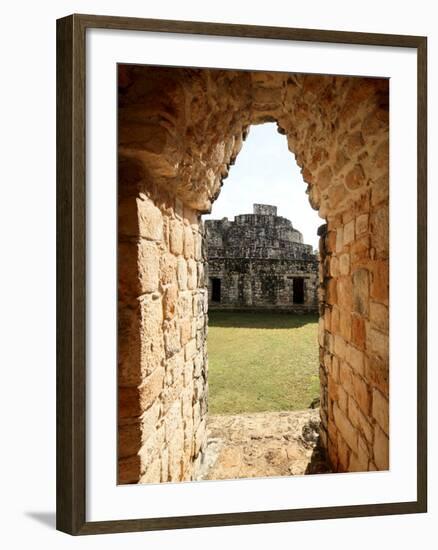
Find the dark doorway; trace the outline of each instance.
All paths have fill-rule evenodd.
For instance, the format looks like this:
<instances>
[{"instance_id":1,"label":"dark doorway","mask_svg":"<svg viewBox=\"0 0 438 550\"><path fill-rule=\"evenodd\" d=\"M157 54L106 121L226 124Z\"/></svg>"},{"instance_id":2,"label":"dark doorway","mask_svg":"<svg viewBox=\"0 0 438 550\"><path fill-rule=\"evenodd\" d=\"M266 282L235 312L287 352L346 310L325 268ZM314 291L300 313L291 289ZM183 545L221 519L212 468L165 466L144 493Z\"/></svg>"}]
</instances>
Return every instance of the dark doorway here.
<instances>
[{"instance_id":1,"label":"dark doorway","mask_svg":"<svg viewBox=\"0 0 438 550\"><path fill-rule=\"evenodd\" d=\"M294 277L293 280L293 303L298 304L304 304L304 278L300 277Z\"/></svg>"},{"instance_id":2,"label":"dark doorway","mask_svg":"<svg viewBox=\"0 0 438 550\"><path fill-rule=\"evenodd\" d=\"M211 298L212 302L220 302L221 300L221 280L218 278L211 278L212 292Z\"/></svg>"}]
</instances>

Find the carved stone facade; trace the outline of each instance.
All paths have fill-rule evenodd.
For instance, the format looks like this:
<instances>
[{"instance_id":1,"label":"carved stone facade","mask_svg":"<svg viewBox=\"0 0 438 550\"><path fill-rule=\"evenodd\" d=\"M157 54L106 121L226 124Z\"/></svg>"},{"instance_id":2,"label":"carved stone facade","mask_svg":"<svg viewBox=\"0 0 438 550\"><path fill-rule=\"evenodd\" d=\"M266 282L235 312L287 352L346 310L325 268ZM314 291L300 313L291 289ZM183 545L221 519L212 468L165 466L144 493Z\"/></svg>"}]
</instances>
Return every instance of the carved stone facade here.
<instances>
[{"instance_id":1,"label":"carved stone facade","mask_svg":"<svg viewBox=\"0 0 438 550\"><path fill-rule=\"evenodd\" d=\"M205 234L208 263L208 292L210 309L265 309L285 310L297 312L316 312L318 308L317 288L319 284L318 277L318 257L309 245L304 244L302 234L292 226L291 220L278 216L276 206L255 204L253 214L242 214L235 217L233 222L227 219L205 221Z\"/></svg>"},{"instance_id":2,"label":"carved stone facade","mask_svg":"<svg viewBox=\"0 0 438 550\"><path fill-rule=\"evenodd\" d=\"M206 439L208 371L206 347L207 295L204 267L202 213L209 212L252 124L276 122L301 168L311 206L327 221L320 238L319 336L321 396L321 440L334 471L387 470L389 463L389 303L389 88L388 79L209 69L134 66L119 65L118 128L119 177L118 258L119 286L118 303L119 483L189 480L196 478Z\"/></svg>"}]
</instances>

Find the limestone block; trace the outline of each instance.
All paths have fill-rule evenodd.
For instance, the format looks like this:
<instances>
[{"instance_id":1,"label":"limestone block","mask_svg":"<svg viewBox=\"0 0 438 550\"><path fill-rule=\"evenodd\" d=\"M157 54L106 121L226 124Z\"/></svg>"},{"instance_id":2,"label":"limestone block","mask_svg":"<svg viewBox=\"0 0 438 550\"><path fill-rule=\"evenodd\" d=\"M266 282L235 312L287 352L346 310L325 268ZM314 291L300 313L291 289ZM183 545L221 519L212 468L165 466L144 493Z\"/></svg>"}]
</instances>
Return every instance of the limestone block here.
<instances>
[{"instance_id":1,"label":"limestone block","mask_svg":"<svg viewBox=\"0 0 438 550\"><path fill-rule=\"evenodd\" d=\"M359 407L366 416L368 417L370 413L371 401L371 393L369 385L367 383L361 376L354 374L353 377L353 386L354 390L353 395Z\"/></svg>"},{"instance_id":2,"label":"limestone block","mask_svg":"<svg viewBox=\"0 0 438 550\"><path fill-rule=\"evenodd\" d=\"M342 252L344 244L343 227L339 227L336 231L336 253L338 254Z\"/></svg>"},{"instance_id":3,"label":"limestone block","mask_svg":"<svg viewBox=\"0 0 438 550\"><path fill-rule=\"evenodd\" d=\"M368 443L371 443L373 440L373 435L374 431L372 426L368 418L364 414L361 410L356 402L353 397L350 396L348 406L348 417L353 425L358 429Z\"/></svg>"},{"instance_id":4,"label":"limestone block","mask_svg":"<svg viewBox=\"0 0 438 550\"><path fill-rule=\"evenodd\" d=\"M343 229L343 244L344 246L349 245L353 240L354 242L355 234L355 225L354 220L352 220L346 224Z\"/></svg>"},{"instance_id":5,"label":"limestone block","mask_svg":"<svg viewBox=\"0 0 438 550\"><path fill-rule=\"evenodd\" d=\"M177 399L170 408L166 415L164 419L165 431L165 438L168 443L174 438L176 433L182 426L182 410L181 401Z\"/></svg>"},{"instance_id":6,"label":"limestone block","mask_svg":"<svg viewBox=\"0 0 438 550\"><path fill-rule=\"evenodd\" d=\"M343 388L349 395L354 396L354 389L353 380L354 374L352 370L349 366L345 361L340 361L339 366L339 377L340 383Z\"/></svg>"},{"instance_id":7,"label":"limestone block","mask_svg":"<svg viewBox=\"0 0 438 550\"><path fill-rule=\"evenodd\" d=\"M179 481L182 479L183 471L184 443L184 431L182 423L181 423L173 434L172 439L168 441L169 465L169 481Z\"/></svg>"},{"instance_id":8,"label":"limestone block","mask_svg":"<svg viewBox=\"0 0 438 550\"><path fill-rule=\"evenodd\" d=\"M191 332L192 324L190 319L187 318L180 321L180 334L181 346L184 346L191 338Z\"/></svg>"},{"instance_id":9,"label":"limestone block","mask_svg":"<svg viewBox=\"0 0 438 550\"><path fill-rule=\"evenodd\" d=\"M362 135L360 131L354 132L349 132L344 135L345 139L343 143L343 148L347 156L351 158L359 151L364 147L365 143Z\"/></svg>"},{"instance_id":10,"label":"limestone block","mask_svg":"<svg viewBox=\"0 0 438 550\"><path fill-rule=\"evenodd\" d=\"M143 195L142 197L137 199L138 218L139 228L139 235L147 239L161 241L163 237L163 218L160 209L156 207L153 203L147 196Z\"/></svg>"},{"instance_id":11,"label":"limestone block","mask_svg":"<svg viewBox=\"0 0 438 550\"><path fill-rule=\"evenodd\" d=\"M359 238L350 245L350 257L352 265L362 265L370 256L370 238L368 234L364 234L363 236Z\"/></svg>"},{"instance_id":12,"label":"limestone block","mask_svg":"<svg viewBox=\"0 0 438 550\"><path fill-rule=\"evenodd\" d=\"M203 419L196 430L194 444L194 455L197 455L201 450L204 447L206 438L206 421L207 420Z\"/></svg>"},{"instance_id":13,"label":"limestone block","mask_svg":"<svg viewBox=\"0 0 438 550\"><path fill-rule=\"evenodd\" d=\"M364 172L363 168L360 164L356 164L347 174L345 178L346 185L348 189L352 190L356 190L362 187L366 184L366 176Z\"/></svg>"},{"instance_id":14,"label":"limestone block","mask_svg":"<svg viewBox=\"0 0 438 550\"><path fill-rule=\"evenodd\" d=\"M347 393L344 388L340 385L339 385L337 389L337 398L338 396L337 402L341 410L346 414L347 414L349 397ZM329 394L331 393L329 390Z\"/></svg>"},{"instance_id":15,"label":"limestone block","mask_svg":"<svg viewBox=\"0 0 438 550\"><path fill-rule=\"evenodd\" d=\"M155 369L162 364L164 356L162 325L163 321L163 310L161 296L157 293L152 294L143 295L139 301L141 312L140 339L141 341L140 366L142 377L149 375Z\"/></svg>"},{"instance_id":16,"label":"limestone block","mask_svg":"<svg viewBox=\"0 0 438 550\"><path fill-rule=\"evenodd\" d=\"M172 254L166 253L160 256L160 281L163 286L175 284L177 280L177 275L176 277L177 269L177 259Z\"/></svg>"},{"instance_id":17,"label":"limestone block","mask_svg":"<svg viewBox=\"0 0 438 550\"><path fill-rule=\"evenodd\" d=\"M377 205L388 200L389 194L389 176L386 170L385 174L376 179L372 188L371 198L371 202L373 206Z\"/></svg>"},{"instance_id":18,"label":"limestone block","mask_svg":"<svg viewBox=\"0 0 438 550\"><path fill-rule=\"evenodd\" d=\"M168 320L173 319L176 312L178 300L178 287L174 284L168 286L165 290L163 296L163 310L164 318Z\"/></svg>"},{"instance_id":19,"label":"limestone block","mask_svg":"<svg viewBox=\"0 0 438 550\"><path fill-rule=\"evenodd\" d=\"M372 272L370 291L370 297L377 302L388 305L389 293L389 266L387 261L382 260L380 261L374 261L371 266Z\"/></svg>"},{"instance_id":20,"label":"limestone block","mask_svg":"<svg viewBox=\"0 0 438 550\"><path fill-rule=\"evenodd\" d=\"M349 312L343 309L340 310L340 315L339 330L340 334L345 341L349 341L351 337L351 316Z\"/></svg>"},{"instance_id":21,"label":"limestone block","mask_svg":"<svg viewBox=\"0 0 438 550\"><path fill-rule=\"evenodd\" d=\"M160 481L163 482L167 482L169 479L169 463L168 448L166 447L162 449L161 454L161 468Z\"/></svg>"},{"instance_id":22,"label":"limestone block","mask_svg":"<svg viewBox=\"0 0 438 550\"><path fill-rule=\"evenodd\" d=\"M350 471L349 470L350 457L352 453L350 448L340 433L338 433L337 438L337 450L338 458L337 471L344 472Z\"/></svg>"},{"instance_id":23,"label":"limestone block","mask_svg":"<svg viewBox=\"0 0 438 550\"><path fill-rule=\"evenodd\" d=\"M349 309L351 312L353 305L353 300L352 293L353 295L352 281L351 277L344 276L336 279L337 289L337 305L342 308L348 311Z\"/></svg>"},{"instance_id":24,"label":"limestone block","mask_svg":"<svg viewBox=\"0 0 438 550\"><path fill-rule=\"evenodd\" d=\"M191 259L190 259L188 260L187 261L187 288L191 290L196 289L197 285L197 265L195 260Z\"/></svg>"},{"instance_id":25,"label":"limestone block","mask_svg":"<svg viewBox=\"0 0 438 550\"><path fill-rule=\"evenodd\" d=\"M372 245L375 249L377 253L377 258L387 258L389 254L389 209L387 205L386 205L372 212L371 217L371 237Z\"/></svg>"},{"instance_id":26,"label":"limestone block","mask_svg":"<svg viewBox=\"0 0 438 550\"><path fill-rule=\"evenodd\" d=\"M184 255L187 259L195 257L194 256L194 239L193 232L191 226L184 226Z\"/></svg>"},{"instance_id":27,"label":"limestone block","mask_svg":"<svg viewBox=\"0 0 438 550\"><path fill-rule=\"evenodd\" d=\"M163 424L162 424L146 438L138 452L138 456L140 457L141 467L141 473L143 474L147 471L149 466L158 458L160 458L161 452L165 444L165 429Z\"/></svg>"},{"instance_id":28,"label":"limestone block","mask_svg":"<svg viewBox=\"0 0 438 550\"><path fill-rule=\"evenodd\" d=\"M187 263L185 259L181 257L179 257L177 261L177 275L178 285L180 290L186 290L187 288Z\"/></svg>"},{"instance_id":29,"label":"limestone block","mask_svg":"<svg viewBox=\"0 0 438 550\"><path fill-rule=\"evenodd\" d=\"M140 293L147 293L156 291L158 288L159 274L160 254L156 244L152 242L141 240L138 246L138 261L139 271Z\"/></svg>"},{"instance_id":30,"label":"limestone block","mask_svg":"<svg viewBox=\"0 0 438 550\"><path fill-rule=\"evenodd\" d=\"M191 317L193 314L193 307L192 303L193 301L192 292L188 291L179 292L178 296L177 309L177 313L179 317Z\"/></svg>"},{"instance_id":31,"label":"limestone block","mask_svg":"<svg viewBox=\"0 0 438 550\"><path fill-rule=\"evenodd\" d=\"M146 469L145 473L140 477L139 483L157 483L161 482L161 470L162 466L160 457L157 457Z\"/></svg>"},{"instance_id":32,"label":"limestone block","mask_svg":"<svg viewBox=\"0 0 438 550\"><path fill-rule=\"evenodd\" d=\"M119 387L118 392L118 411L119 417L125 418L138 416L151 406L162 391L165 372L163 368L156 368L152 374L145 378L141 386L137 387Z\"/></svg>"},{"instance_id":33,"label":"limestone block","mask_svg":"<svg viewBox=\"0 0 438 550\"><path fill-rule=\"evenodd\" d=\"M354 346L361 350L365 350L366 334L365 321L363 317L362 317L357 314L353 314L351 318L352 319L351 334L351 341Z\"/></svg>"},{"instance_id":34,"label":"limestone block","mask_svg":"<svg viewBox=\"0 0 438 550\"><path fill-rule=\"evenodd\" d=\"M374 456L374 461L376 465L378 470L385 470L389 469L389 440L385 433L378 427L380 426L375 426L374 444L373 448Z\"/></svg>"},{"instance_id":35,"label":"limestone block","mask_svg":"<svg viewBox=\"0 0 438 550\"><path fill-rule=\"evenodd\" d=\"M365 377L367 381L381 391L384 395L388 395L389 389L389 362L375 355L371 354L365 358Z\"/></svg>"},{"instance_id":36,"label":"limestone block","mask_svg":"<svg viewBox=\"0 0 438 550\"><path fill-rule=\"evenodd\" d=\"M389 352L389 339L388 334L375 329L369 324L367 326L367 330L366 347L370 352L379 356L385 360L388 358Z\"/></svg>"},{"instance_id":37,"label":"limestone block","mask_svg":"<svg viewBox=\"0 0 438 550\"><path fill-rule=\"evenodd\" d=\"M195 232L194 235L194 258L198 261L202 260L202 236L199 232Z\"/></svg>"},{"instance_id":38,"label":"limestone block","mask_svg":"<svg viewBox=\"0 0 438 550\"><path fill-rule=\"evenodd\" d=\"M339 274L339 261L337 257L335 256L331 256L330 261L330 275L333 277L337 277Z\"/></svg>"},{"instance_id":39,"label":"limestone block","mask_svg":"<svg viewBox=\"0 0 438 550\"><path fill-rule=\"evenodd\" d=\"M340 333L340 310L335 304L332 308L331 315L331 332L334 333Z\"/></svg>"},{"instance_id":40,"label":"limestone block","mask_svg":"<svg viewBox=\"0 0 438 550\"><path fill-rule=\"evenodd\" d=\"M333 278L332 278L327 281L326 286L326 302L329 304L336 304L338 300L337 285L337 279Z\"/></svg>"},{"instance_id":41,"label":"limestone block","mask_svg":"<svg viewBox=\"0 0 438 550\"><path fill-rule=\"evenodd\" d=\"M346 341L342 337L338 335L334 335L334 349L336 356L340 359L345 359L346 355Z\"/></svg>"},{"instance_id":42,"label":"limestone block","mask_svg":"<svg viewBox=\"0 0 438 550\"><path fill-rule=\"evenodd\" d=\"M363 351L359 350L352 345L348 345L347 350L346 359L348 363L357 374L364 375L365 360L365 356Z\"/></svg>"},{"instance_id":43,"label":"limestone block","mask_svg":"<svg viewBox=\"0 0 438 550\"><path fill-rule=\"evenodd\" d=\"M185 360L187 361L191 360L195 356L197 349L197 344L196 339L191 339L185 346Z\"/></svg>"},{"instance_id":44,"label":"limestone block","mask_svg":"<svg viewBox=\"0 0 438 550\"><path fill-rule=\"evenodd\" d=\"M181 221L177 220L171 220L170 225L170 250L173 254L178 255L183 254L184 240L184 227Z\"/></svg>"},{"instance_id":45,"label":"limestone block","mask_svg":"<svg viewBox=\"0 0 438 550\"><path fill-rule=\"evenodd\" d=\"M350 271L350 257L348 253L345 253L340 256L339 261L339 271L341 275L349 275Z\"/></svg>"},{"instance_id":46,"label":"limestone block","mask_svg":"<svg viewBox=\"0 0 438 550\"><path fill-rule=\"evenodd\" d=\"M184 383L185 387L190 387L194 377L194 361L190 360L190 361L185 362L184 371Z\"/></svg>"},{"instance_id":47,"label":"limestone block","mask_svg":"<svg viewBox=\"0 0 438 550\"><path fill-rule=\"evenodd\" d=\"M370 312L369 316L371 324L376 328L384 332L389 330L389 314L388 309L385 305L375 302L370 302Z\"/></svg>"},{"instance_id":48,"label":"limestone block","mask_svg":"<svg viewBox=\"0 0 438 550\"><path fill-rule=\"evenodd\" d=\"M166 354L167 357L171 357L181 349L179 328L175 318L171 321L165 321L163 325L164 342Z\"/></svg>"},{"instance_id":49,"label":"limestone block","mask_svg":"<svg viewBox=\"0 0 438 550\"><path fill-rule=\"evenodd\" d=\"M358 453L351 453L350 458L349 467L348 472L363 472L368 471L369 456L368 448L364 441L359 434L358 439Z\"/></svg>"},{"instance_id":50,"label":"limestone block","mask_svg":"<svg viewBox=\"0 0 438 550\"><path fill-rule=\"evenodd\" d=\"M368 223L369 215L367 214L360 214L356 219L356 228L355 226L356 235L358 236L368 231Z\"/></svg>"},{"instance_id":51,"label":"limestone block","mask_svg":"<svg viewBox=\"0 0 438 550\"><path fill-rule=\"evenodd\" d=\"M384 432L389 436L389 403L387 399L379 390L373 389L372 396L372 415Z\"/></svg>"},{"instance_id":52,"label":"limestone block","mask_svg":"<svg viewBox=\"0 0 438 550\"><path fill-rule=\"evenodd\" d=\"M358 442L357 443L358 436L357 431L351 423L345 414L344 414L336 403L334 403L333 408L333 413L336 426L341 434L343 438L349 447L353 452L357 452L357 448Z\"/></svg>"},{"instance_id":53,"label":"limestone block","mask_svg":"<svg viewBox=\"0 0 438 550\"><path fill-rule=\"evenodd\" d=\"M354 310L359 314L364 315L368 315L369 291L369 275L368 270L364 269L359 269L354 271L352 275L353 285L353 304Z\"/></svg>"}]
</instances>

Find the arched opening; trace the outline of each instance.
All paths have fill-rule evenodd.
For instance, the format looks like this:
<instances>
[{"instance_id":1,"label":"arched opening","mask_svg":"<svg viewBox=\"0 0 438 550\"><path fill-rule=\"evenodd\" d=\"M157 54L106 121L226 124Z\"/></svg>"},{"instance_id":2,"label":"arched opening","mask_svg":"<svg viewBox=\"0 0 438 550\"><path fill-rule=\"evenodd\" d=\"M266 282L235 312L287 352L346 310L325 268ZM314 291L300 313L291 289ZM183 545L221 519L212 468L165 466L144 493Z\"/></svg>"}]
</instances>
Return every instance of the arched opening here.
<instances>
[{"instance_id":1,"label":"arched opening","mask_svg":"<svg viewBox=\"0 0 438 550\"><path fill-rule=\"evenodd\" d=\"M265 123L250 127L246 139L213 206L210 214L203 216L209 292L208 329L208 397L207 442L201 479L222 479L305 474L329 469L318 454L319 408L318 299L319 267L317 230L322 221L309 204L305 193L306 185L284 136L279 133L277 123ZM223 297L218 301L216 284L223 280Z\"/></svg>"},{"instance_id":2,"label":"arched opening","mask_svg":"<svg viewBox=\"0 0 438 550\"><path fill-rule=\"evenodd\" d=\"M209 211L240 149L249 125L275 120L303 172L310 203L328 223L320 229L319 347L321 441L334 472L380 470L388 468L389 431L388 426L388 262L388 81L381 79L201 69L119 66L119 371L119 453L119 483L174 481L196 479L204 457L208 409L207 358L206 339L208 299L201 215Z\"/></svg>"}]
</instances>

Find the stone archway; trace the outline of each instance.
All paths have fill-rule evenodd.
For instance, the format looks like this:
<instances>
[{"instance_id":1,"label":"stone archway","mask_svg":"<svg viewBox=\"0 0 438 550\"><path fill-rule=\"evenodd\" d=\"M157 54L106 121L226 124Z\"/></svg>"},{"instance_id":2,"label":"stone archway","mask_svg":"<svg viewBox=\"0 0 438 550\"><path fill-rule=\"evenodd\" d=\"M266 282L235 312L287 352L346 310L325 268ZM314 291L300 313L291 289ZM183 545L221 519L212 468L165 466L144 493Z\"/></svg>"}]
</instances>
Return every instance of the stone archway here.
<instances>
[{"instance_id":1,"label":"stone archway","mask_svg":"<svg viewBox=\"0 0 438 550\"><path fill-rule=\"evenodd\" d=\"M320 320L321 440L334 471L386 469L388 465L388 276L389 265L388 218L388 148L389 130L388 81L383 79L322 76L223 70L119 66L119 338L119 483L189 480L196 477L205 447L207 404L207 294L204 273L201 214L209 211L240 149L250 125L275 120L302 170L310 203L326 221L320 232Z\"/></svg>"}]
</instances>

